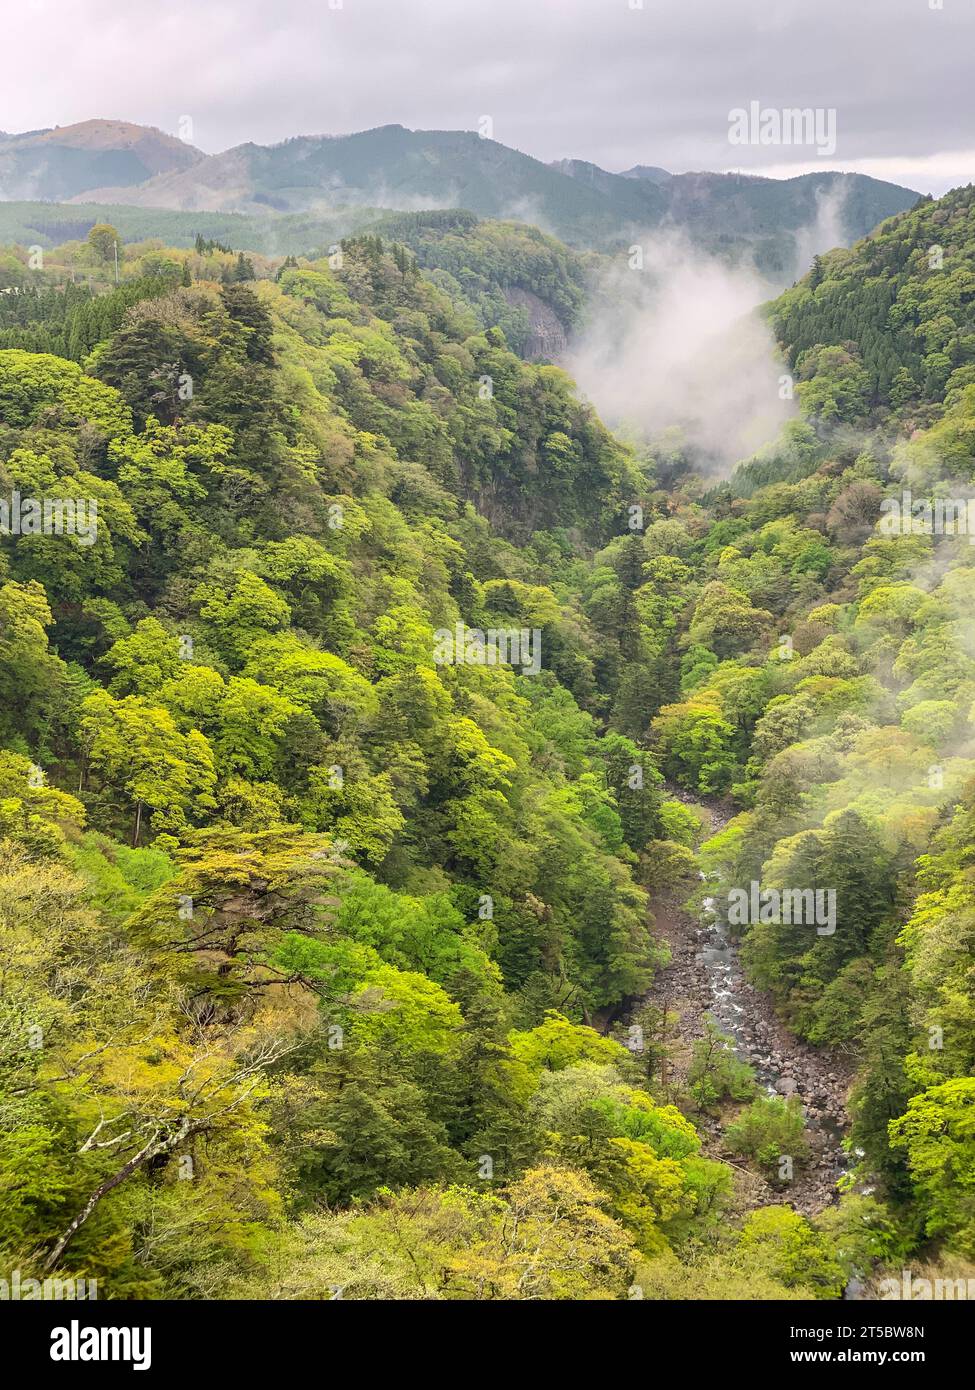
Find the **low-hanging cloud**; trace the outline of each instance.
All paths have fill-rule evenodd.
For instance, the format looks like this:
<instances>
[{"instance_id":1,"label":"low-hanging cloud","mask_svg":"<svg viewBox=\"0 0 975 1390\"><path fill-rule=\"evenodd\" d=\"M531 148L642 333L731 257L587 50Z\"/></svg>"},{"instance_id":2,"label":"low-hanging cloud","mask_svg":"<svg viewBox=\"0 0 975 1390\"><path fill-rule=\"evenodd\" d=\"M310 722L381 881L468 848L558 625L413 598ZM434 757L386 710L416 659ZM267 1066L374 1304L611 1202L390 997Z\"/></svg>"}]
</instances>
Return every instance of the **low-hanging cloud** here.
<instances>
[{"instance_id":1,"label":"low-hanging cloud","mask_svg":"<svg viewBox=\"0 0 975 1390\"><path fill-rule=\"evenodd\" d=\"M816 193L817 214L815 219L797 232L794 241L794 254L791 280L800 279L810 268L815 256L845 243L847 239L845 209L850 186L849 176L839 175L833 184L819 188Z\"/></svg>"},{"instance_id":2,"label":"low-hanging cloud","mask_svg":"<svg viewBox=\"0 0 975 1390\"><path fill-rule=\"evenodd\" d=\"M771 439L795 408L779 384L785 371L769 329L754 309L770 295L769 283L751 268L733 267L697 249L676 231L650 234L642 243L642 270L625 265L610 271L596 293L598 307L579 336L571 343L563 364L609 425L648 439L675 425L699 453L703 467L727 468Z\"/></svg>"},{"instance_id":3,"label":"low-hanging cloud","mask_svg":"<svg viewBox=\"0 0 975 1390\"><path fill-rule=\"evenodd\" d=\"M725 472L775 438L784 422L796 413L788 368L758 307L808 271L815 256L845 242L846 180L839 180L818 194L816 218L797 232L786 276L772 281L749 264L733 265L692 245L685 235L671 228L637 238L628 259L601 277L591 301L595 306L582 330L572 341L562 363L610 426L649 441L671 427L678 427L695 453L702 472Z\"/></svg>"}]
</instances>

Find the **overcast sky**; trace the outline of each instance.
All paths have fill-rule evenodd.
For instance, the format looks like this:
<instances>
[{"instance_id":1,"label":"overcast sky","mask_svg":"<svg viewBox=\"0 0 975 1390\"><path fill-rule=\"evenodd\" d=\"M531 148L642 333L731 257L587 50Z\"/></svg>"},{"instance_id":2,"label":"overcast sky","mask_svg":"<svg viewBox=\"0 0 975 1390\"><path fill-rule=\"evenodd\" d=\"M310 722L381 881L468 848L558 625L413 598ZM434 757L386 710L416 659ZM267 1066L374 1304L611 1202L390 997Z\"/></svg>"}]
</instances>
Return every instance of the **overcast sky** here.
<instances>
[{"instance_id":1,"label":"overcast sky","mask_svg":"<svg viewBox=\"0 0 975 1390\"><path fill-rule=\"evenodd\" d=\"M562 0L20 0L6 9L0 128L13 132L103 116L126 119L178 133L181 117L191 117L193 143L211 153L248 140L268 144L296 134L341 133L394 122L415 128L476 128L482 115L492 117L494 138L545 160L574 155L616 171L642 162L672 169L748 169L780 176L825 167L861 171L934 193L975 179L975 0L903 0L641 0ZM836 152L822 159L808 148L729 144L729 112L756 100L762 108L819 107L836 111Z\"/></svg>"}]
</instances>

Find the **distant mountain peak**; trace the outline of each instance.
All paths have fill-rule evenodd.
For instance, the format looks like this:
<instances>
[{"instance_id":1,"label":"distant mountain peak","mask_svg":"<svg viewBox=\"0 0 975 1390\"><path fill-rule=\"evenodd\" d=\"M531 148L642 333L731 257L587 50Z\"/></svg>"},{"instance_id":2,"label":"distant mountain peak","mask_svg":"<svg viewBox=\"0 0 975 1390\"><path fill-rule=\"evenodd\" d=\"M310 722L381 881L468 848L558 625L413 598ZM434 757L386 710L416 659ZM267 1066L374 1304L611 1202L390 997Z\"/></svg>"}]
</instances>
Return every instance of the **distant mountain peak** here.
<instances>
[{"instance_id":1,"label":"distant mountain peak","mask_svg":"<svg viewBox=\"0 0 975 1390\"><path fill-rule=\"evenodd\" d=\"M10 140L28 144L32 143L59 144L76 149L112 149L155 146L197 159L205 158L205 153L176 136L155 127L109 118L92 118L80 122L21 133L0 134L0 140Z\"/></svg>"},{"instance_id":2,"label":"distant mountain peak","mask_svg":"<svg viewBox=\"0 0 975 1390\"><path fill-rule=\"evenodd\" d=\"M637 165L620 173L620 177L634 179L641 179L656 183L665 183L674 176L667 170L657 166Z\"/></svg>"},{"instance_id":3,"label":"distant mountain peak","mask_svg":"<svg viewBox=\"0 0 975 1390\"><path fill-rule=\"evenodd\" d=\"M56 126L37 131L0 135L0 199L17 199L64 200L103 187L134 188L157 176L185 170L207 158L203 152L180 139L156 128L122 120L95 118L64 126Z\"/></svg>"}]
</instances>

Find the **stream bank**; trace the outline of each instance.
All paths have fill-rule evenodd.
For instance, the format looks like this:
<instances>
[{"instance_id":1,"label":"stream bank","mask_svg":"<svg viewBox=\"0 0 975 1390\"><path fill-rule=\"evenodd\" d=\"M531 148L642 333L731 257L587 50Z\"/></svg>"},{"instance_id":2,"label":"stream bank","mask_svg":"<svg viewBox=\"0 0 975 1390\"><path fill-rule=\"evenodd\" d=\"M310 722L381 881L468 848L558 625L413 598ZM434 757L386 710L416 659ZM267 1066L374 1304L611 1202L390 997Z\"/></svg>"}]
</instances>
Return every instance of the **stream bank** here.
<instances>
[{"instance_id":1,"label":"stream bank","mask_svg":"<svg viewBox=\"0 0 975 1390\"><path fill-rule=\"evenodd\" d=\"M652 900L656 937L667 942L671 952L670 964L659 971L643 1000L678 1016L668 1035L671 1051L667 1071L660 1080L670 1095L685 1088L694 1043L705 1034L705 1017L710 1015L722 1030L733 1038L738 1056L750 1065L769 1094L796 1095L804 1108L810 1153L807 1162L796 1166L794 1181L785 1188L774 1188L757 1173L738 1167L751 1205L787 1203L806 1216L817 1213L837 1199L836 1183L849 1165L840 1143L848 1123L846 1100L853 1073L852 1060L811 1047L794 1037L778 1018L768 995L750 985L742 970L737 947L720 917L709 912L699 921L671 897L661 895ZM710 1157L730 1160L719 1118L695 1113L693 1117ZM722 805L710 805L711 835L722 829L729 812Z\"/></svg>"}]
</instances>

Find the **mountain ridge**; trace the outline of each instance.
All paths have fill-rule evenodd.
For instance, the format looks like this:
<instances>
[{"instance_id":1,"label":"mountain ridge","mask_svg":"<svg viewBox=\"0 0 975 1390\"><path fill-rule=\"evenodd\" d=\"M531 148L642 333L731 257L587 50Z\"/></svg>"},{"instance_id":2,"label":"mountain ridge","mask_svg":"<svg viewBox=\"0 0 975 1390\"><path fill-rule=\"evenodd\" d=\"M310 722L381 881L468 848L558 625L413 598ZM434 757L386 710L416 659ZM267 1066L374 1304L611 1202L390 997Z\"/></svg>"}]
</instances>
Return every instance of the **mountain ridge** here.
<instances>
[{"instance_id":1,"label":"mountain ridge","mask_svg":"<svg viewBox=\"0 0 975 1390\"><path fill-rule=\"evenodd\" d=\"M414 130L394 123L346 134L295 135L270 146L247 141L210 156L162 132L128 123L99 120L39 133L0 136L0 195L7 200L119 203L135 207L207 212L320 214L341 206L368 206L399 211L465 208L482 217L533 222L575 247L618 248L644 230L677 224L708 249L739 253L750 247L773 269L785 269L788 239L820 214L819 199L835 191L842 206L837 235L849 243L917 200L916 191L861 175L822 171L787 180L699 171L677 175L647 164L617 174L586 160L566 159L548 163L472 131Z\"/></svg>"},{"instance_id":2,"label":"mountain ridge","mask_svg":"<svg viewBox=\"0 0 975 1390\"><path fill-rule=\"evenodd\" d=\"M117 185L126 188L136 187L161 173L184 169L207 158L203 151L158 128L114 119L94 118L82 122L19 133L0 132L0 199L7 201L36 197L67 200L92 188L108 177L124 180Z\"/></svg>"}]
</instances>

